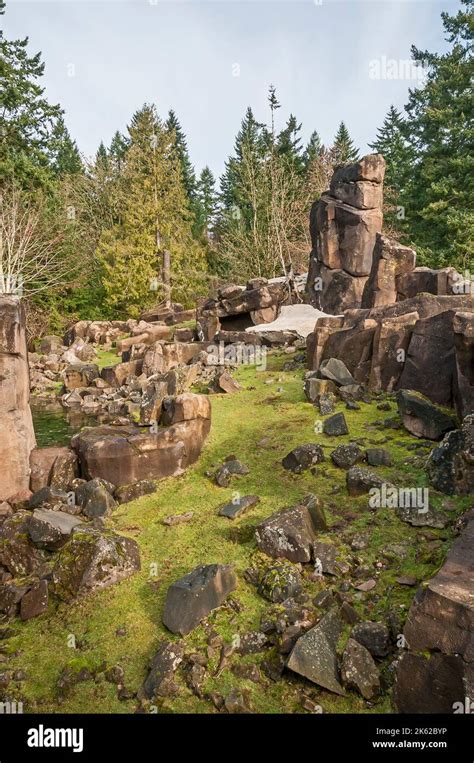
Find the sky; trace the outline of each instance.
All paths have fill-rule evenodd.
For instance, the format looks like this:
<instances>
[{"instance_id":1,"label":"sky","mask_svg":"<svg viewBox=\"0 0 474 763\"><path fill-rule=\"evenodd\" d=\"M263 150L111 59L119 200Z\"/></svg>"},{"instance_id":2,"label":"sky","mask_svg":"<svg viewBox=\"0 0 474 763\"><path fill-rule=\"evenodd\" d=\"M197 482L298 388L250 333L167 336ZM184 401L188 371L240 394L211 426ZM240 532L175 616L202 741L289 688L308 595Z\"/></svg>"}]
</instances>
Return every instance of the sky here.
<instances>
[{"instance_id":1,"label":"sky","mask_svg":"<svg viewBox=\"0 0 474 763\"><path fill-rule=\"evenodd\" d=\"M187 137L191 159L199 172L206 164L219 176L230 153L247 106L251 106L258 121L269 121L267 94L269 85L274 84L281 107L277 114L277 127L282 127L291 112L302 122L305 142L316 128L325 144L330 144L340 121L344 120L357 146L365 154L391 103L401 109L407 101L408 89L417 85L416 72L408 69L411 44L428 51L446 50L440 14L444 10L454 14L460 5L456 0L180 0L7 0L6 14L2 20L6 39L29 36L31 53L41 52L46 66L43 81L48 99L64 107L67 127L84 156L94 156L101 139L107 146L117 128L124 133L133 113L146 102L155 103L162 118L174 108Z\"/></svg>"}]
</instances>

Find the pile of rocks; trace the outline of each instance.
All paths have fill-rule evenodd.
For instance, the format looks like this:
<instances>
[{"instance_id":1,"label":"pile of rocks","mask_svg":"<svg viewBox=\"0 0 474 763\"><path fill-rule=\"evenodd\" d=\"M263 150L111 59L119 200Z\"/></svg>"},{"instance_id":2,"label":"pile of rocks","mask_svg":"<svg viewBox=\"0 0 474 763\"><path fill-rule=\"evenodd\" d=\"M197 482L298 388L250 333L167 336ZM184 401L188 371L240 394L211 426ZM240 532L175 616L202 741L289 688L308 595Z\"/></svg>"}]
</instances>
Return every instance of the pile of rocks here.
<instances>
[{"instance_id":1,"label":"pile of rocks","mask_svg":"<svg viewBox=\"0 0 474 763\"><path fill-rule=\"evenodd\" d=\"M0 619L5 620L19 615L24 620L38 616L47 610L51 593L61 600L67 601L113 584L131 575L141 567L138 544L133 540L106 529L103 524L103 518L109 515L116 504L110 492L114 487L98 480L88 482L75 477L71 458L69 474L58 466L58 457L52 470L53 479L60 477L66 490L46 485L22 501L18 501L12 505L3 504L0 516Z\"/></svg>"}]
</instances>

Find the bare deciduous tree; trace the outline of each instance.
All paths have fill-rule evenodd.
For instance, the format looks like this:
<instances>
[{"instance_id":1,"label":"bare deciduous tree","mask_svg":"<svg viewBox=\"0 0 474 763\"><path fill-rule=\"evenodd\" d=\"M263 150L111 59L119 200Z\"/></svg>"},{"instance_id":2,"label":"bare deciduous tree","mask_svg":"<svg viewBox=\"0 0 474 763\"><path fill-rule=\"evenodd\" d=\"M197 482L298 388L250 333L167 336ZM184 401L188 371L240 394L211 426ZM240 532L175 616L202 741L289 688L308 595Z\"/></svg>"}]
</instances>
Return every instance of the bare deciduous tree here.
<instances>
[{"instance_id":1,"label":"bare deciduous tree","mask_svg":"<svg viewBox=\"0 0 474 763\"><path fill-rule=\"evenodd\" d=\"M65 254L64 245L67 235L68 220L66 211L62 221L46 222L46 218L44 202L34 202L27 199L17 187L6 187L0 191L0 294L5 294L28 297L48 289L54 288L68 282L72 273L77 270L77 263L73 263Z\"/></svg>"}]
</instances>

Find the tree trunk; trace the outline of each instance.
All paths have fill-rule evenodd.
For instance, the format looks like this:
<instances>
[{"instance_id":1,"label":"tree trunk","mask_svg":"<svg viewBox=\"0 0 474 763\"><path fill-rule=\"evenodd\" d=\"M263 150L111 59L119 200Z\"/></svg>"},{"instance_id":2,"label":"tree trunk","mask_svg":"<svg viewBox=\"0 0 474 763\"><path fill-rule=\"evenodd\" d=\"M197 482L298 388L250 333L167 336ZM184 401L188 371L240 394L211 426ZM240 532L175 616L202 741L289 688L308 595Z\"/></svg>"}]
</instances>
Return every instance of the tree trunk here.
<instances>
[{"instance_id":1,"label":"tree trunk","mask_svg":"<svg viewBox=\"0 0 474 763\"><path fill-rule=\"evenodd\" d=\"M164 287L165 303L166 307L171 307L171 258L169 250L165 249L163 251L163 265L162 278Z\"/></svg>"}]
</instances>

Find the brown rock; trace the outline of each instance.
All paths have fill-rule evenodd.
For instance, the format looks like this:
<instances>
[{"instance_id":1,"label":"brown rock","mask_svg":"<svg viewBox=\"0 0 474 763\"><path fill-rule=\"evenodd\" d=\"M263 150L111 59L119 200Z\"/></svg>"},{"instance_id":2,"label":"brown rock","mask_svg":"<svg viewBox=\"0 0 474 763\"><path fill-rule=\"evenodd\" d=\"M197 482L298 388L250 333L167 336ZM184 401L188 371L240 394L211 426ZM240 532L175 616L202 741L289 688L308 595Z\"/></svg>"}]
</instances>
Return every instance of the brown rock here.
<instances>
[{"instance_id":1,"label":"brown rock","mask_svg":"<svg viewBox=\"0 0 474 763\"><path fill-rule=\"evenodd\" d=\"M365 285L361 307L366 308L377 307L383 305L396 303L397 299L397 276L411 271L415 268L416 255L414 250L398 243L381 234L377 234L373 255L373 262L369 278Z\"/></svg>"}]
</instances>

